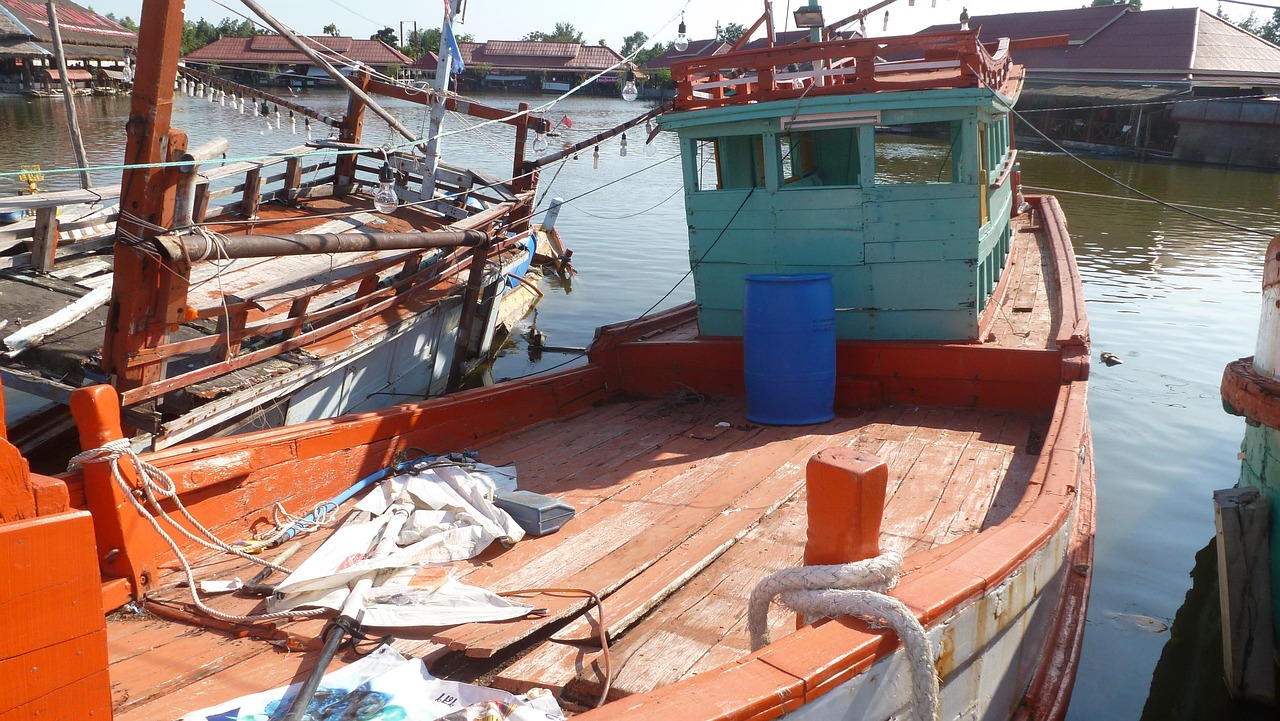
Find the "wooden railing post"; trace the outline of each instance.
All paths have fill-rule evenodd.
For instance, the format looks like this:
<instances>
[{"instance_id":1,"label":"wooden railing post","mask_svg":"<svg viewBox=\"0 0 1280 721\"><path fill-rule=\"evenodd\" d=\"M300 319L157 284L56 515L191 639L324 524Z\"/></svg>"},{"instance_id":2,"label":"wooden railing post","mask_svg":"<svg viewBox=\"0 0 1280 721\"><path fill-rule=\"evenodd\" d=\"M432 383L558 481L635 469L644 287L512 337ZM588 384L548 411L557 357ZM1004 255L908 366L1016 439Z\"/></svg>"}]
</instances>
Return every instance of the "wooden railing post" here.
<instances>
[{"instance_id":1,"label":"wooden railing post","mask_svg":"<svg viewBox=\"0 0 1280 721\"><path fill-rule=\"evenodd\" d=\"M32 265L38 272L48 272L54 267L56 260L56 254L59 235L59 222L56 217L57 207L51 206L38 208L33 234L32 256Z\"/></svg>"},{"instance_id":2,"label":"wooden railing post","mask_svg":"<svg viewBox=\"0 0 1280 721\"><path fill-rule=\"evenodd\" d=\"M247 219L253 219L257 217L258 210L261 199L262 180L261 175L261 167L260 165L248 171L245 177L243 194L241 204L241 215Z\"/></svg>"},{"instance_id":3,"label":"wooden railing post","mask_svg":"<svg viewBox=\"0 0 1280 721\"><path fill-rule=\"evenodd\" d=\"M301 157L294 156L289 158L286 162L286 168L284 181L283 194L285 200L292 202L296 201L298 196L301 183Z\"/></svg>"},{"instance_id":4,"label":"wooden railing post","mask_svg":"<svg viewBox=\"0 0 1280 721\"><path fill-rule=\"evenodd\" d=\"M339 130L339 141L344 143L359 144L362 133L365 104L358 95L349 94L347 110ZM347 153L338 156L334 183L335 195L341 195L349 192L355 181L355 173L358 154ZM368 91L370 77L368 69L361 71L353 82L363 91Z\"/></svg>"}]
</instances>

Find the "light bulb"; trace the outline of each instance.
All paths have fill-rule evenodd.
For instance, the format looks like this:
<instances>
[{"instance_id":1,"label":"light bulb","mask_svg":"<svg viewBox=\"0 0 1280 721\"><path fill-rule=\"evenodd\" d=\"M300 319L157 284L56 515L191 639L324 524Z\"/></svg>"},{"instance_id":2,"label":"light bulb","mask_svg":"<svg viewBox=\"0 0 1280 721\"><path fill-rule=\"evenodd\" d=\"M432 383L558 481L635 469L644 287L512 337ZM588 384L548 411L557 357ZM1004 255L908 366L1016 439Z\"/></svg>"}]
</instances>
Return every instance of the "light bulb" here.
<instances>
[{"instance_id":1,"label":"light bulb","mask_svg":"<svg viewBox=\"0 0 1280 721\"><path fill-rule=\"evenodd\" d=\"M598 170L599 166L600 156L600 152L599 145L596 145L593 150L593 168Z\"/></svg>"},{"instance_id":2,"label":"light bulb","mask_svg":"<svg viewBox=\"0 0 1280 721\"><path fill-rule=\"evenodd\" d=\"M374 196L375 209L380 213L389 214L395 211L398 205L398 197L394 188L394 173L389 163L385 163L379 174L379 187Z\"/></svg>"},{"instance_id":3,"label":"light bulb","mask_svg":"<svg viewBox=\"0 0 1280 721\"><path fill-rule=\"evenodd\" d=\"M545 152L548 147L548 142L545 135L542 133L537 133L532 146L533 151L539 155Z\"/></svg>"},{"instance_id":4,"label":"light bulb","mask_svg":"<svg viewBox=\"0 0 1280 721\"><path fill-rule=\"evenodd\" d=\"M679 52L687 50L689 43L689 39L687 35L687 29L682 15L681 21L678 27L678 33L674 41L674 49Z\"/></svg>"},{"instance_id":5,"label":"light bulb","mask_svg":"<svg viewBox=\"0 0 1280 721\"><path fill-rule=\"evenodd\" d=\"M638 88L633 78L629 74L628 78L622 90L622 98L624 101L631 102L636 100L638 96Z\"/></svg>"},{"instance_id":6,"label":"light bulb","mask_svg":"<svg viewBox=\"0 0 1280 721\"><path fill-rule=\"evenodd\" d=\"M625 133L623 133L621 137L620 143L619 156L625 157L627 154L628 141Z\"/></svg>"},{"instance_id":7,"label":"light bulb","mask_svg":"<svg viewBox=\"0 0 1280 721\"><path fill-rule=\"evenodd\" d=\"M653 157L656 153L656 147L653 142L649 141L644 146L644 155L648 157Z\"/></svg>"}]
</instances>

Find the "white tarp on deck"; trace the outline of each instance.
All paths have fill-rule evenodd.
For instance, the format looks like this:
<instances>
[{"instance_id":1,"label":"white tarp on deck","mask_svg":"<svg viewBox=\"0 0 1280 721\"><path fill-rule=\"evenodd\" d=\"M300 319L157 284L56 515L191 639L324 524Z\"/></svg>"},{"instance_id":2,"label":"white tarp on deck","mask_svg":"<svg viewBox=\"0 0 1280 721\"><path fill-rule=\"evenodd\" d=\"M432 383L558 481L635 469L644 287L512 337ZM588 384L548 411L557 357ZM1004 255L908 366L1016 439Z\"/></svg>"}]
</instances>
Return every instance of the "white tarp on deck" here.
<instances>
[{"instance_id":1,"label":"white tarp on deck","mask_svg":"<svg viewBox=\"0 0 1280 721\"><path fill-rule=\"evenodd\" d=\"M524 616L532 606L507 600L491 592L455 581L449 564L476 556L495 541L509 545L523 538L524 532L509 514L492 504L497 486L514 487L514 472L478 464L468 468L449 462L427 464L383 481L356 505L356 510L373 516L369 521L346 523L279 585L269 605L272 611L321 606L339 610L347 600L353 584L363 577L373 576L373 586L363 597L362 625L377 627L448 626L462 623L505 620ZM390 525L397 537L391 551L383 555L373 553ZM403 525L391 522L397 513L405 514Z\"/></svg>"}]
</instances>

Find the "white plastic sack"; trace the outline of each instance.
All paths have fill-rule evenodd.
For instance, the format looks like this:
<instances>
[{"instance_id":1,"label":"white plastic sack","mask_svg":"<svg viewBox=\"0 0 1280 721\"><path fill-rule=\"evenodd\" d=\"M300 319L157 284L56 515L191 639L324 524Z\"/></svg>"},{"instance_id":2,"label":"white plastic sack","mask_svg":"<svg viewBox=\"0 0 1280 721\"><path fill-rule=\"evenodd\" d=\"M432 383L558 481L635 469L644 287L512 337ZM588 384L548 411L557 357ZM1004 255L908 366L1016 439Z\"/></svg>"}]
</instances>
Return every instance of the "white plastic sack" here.
<instances>
[{"instance_id":1,"label":"white plastic sack","mask_svg":"<svg viewBox=\"0 0 1280 721\"><path fill-rule=\"evenodd\" d=\"M525 615L532 606L511 602L492 593L454 581L431 584L430 588L415 588L412 579L422 567L472 558L496 540L514 542L525 535L513 518L492 503L495 486L489 475L473 473L454 465L432 467L386 479L366 495L355 507L376 515L371 521L345 524L278 586L269 604L272 612L308 607L341 609L349 594L349 587L361 577L375 575L375 589L385 584L402 588L389 603L367 603L361 622L371 626L401 627L454 625L460 623L505 620ZM371 554L392 513L387 513L396 499L411 499L415 508L396 539L405 545L377 558Z\"/></svg>"},{"instance_id":2,"label":"white plastic sack","mask_svg":"<svg viewBox=\"0 0 1280 721\"><path fill-rule=\"evenodd\" d=\"M442 680L431 676L420 659L407 659L390 647L384 646L356 662L325 675L308 709L308 718L317 721L358 718L364 721L431 721L455 714L463 715L464 709L482 704L497 711L500 718L512 721L556 721L565 718L551 694L516 696L497 689ZM181 721L266 721L283 716L301 683L251 695L184 715Z\"/></svg>"}]
</instances>

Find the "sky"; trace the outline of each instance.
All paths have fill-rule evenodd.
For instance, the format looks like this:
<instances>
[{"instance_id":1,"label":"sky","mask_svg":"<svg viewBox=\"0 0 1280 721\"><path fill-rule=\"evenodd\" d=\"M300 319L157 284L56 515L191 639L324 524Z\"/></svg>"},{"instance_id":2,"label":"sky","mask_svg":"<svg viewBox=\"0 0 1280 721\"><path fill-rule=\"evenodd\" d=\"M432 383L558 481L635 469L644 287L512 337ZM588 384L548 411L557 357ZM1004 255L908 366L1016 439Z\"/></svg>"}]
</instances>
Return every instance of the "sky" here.
<instances>
[{"instance_id":1,"label":"sky","mask_svg":"<svg viewBox=\"0 0 1280 721\"><path fill-rule=\"evenodd\" d=\"M691 39L714 37L716 24L737 22L749 27L763 12L764 0L554 0L546 3L532 0L467 0L465 21L454 26L457 33L469 33L479 40L519 39L532 30L551 31L557 22L569 22L584 33L586 43L602 41L616 49L621 47L623 38L638 30L662 42L674 39L682 9ZM288 25L304 33L319 35L323 27L333 22L344 36L368 37L385 25L397 29L404 20L407 32L415 20L421 28L439 26L443 12L442 0L411 2L400 0L261 0L264 7ZM889 7L889 31L883 29L884 10L876 12L867 24L868 36L879 36L911 33L933 24L957 22L961 9L966 7L971 15L1077 8L1089 4L1088 0L939 0L899 0ZM215 21L249 11L237 0L218 0L187 0L187 18ZM99 12L140 18L141 0L77 0ZM873 4L876 0L820 0L827 22L845 17ZM1218 8L1218 0L1143 0L1143 10L1201 6L1213 13ZM784 28L791 10L808 0L773 0L779 30ZM1245 18L1252 9L1261 17L1270 17L1270 11L1227 2L1222 5L1233 21Z\"/></svg>"}]
</instances>

